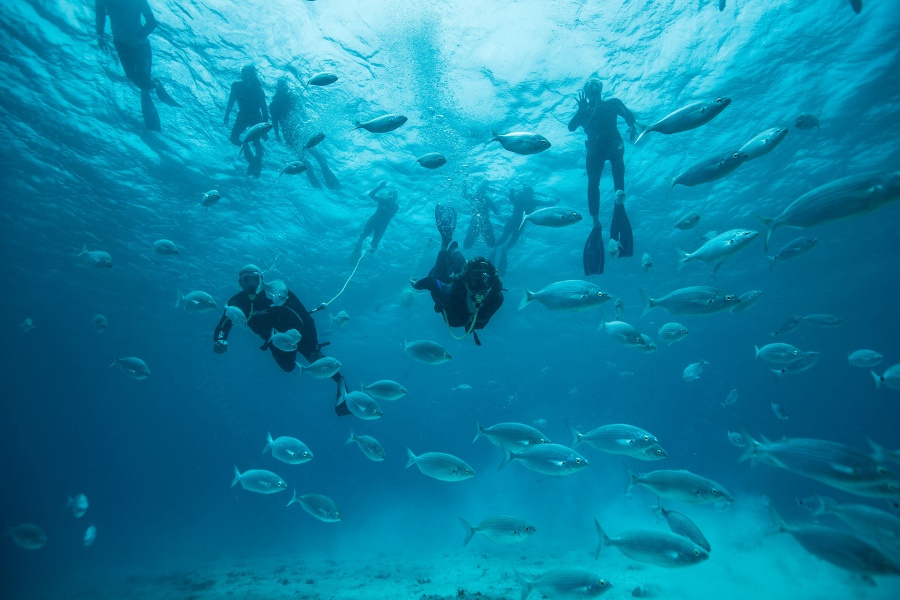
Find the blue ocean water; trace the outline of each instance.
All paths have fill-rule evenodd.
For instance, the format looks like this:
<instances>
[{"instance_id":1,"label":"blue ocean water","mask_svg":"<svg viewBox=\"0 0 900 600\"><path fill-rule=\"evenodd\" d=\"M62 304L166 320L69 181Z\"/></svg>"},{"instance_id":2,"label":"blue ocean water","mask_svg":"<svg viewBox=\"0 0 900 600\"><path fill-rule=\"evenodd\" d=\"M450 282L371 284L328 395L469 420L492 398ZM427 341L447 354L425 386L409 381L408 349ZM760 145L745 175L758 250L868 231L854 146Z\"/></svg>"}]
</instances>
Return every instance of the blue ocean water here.
<instances>
[{"instance_id":1,"label":"blue ocean water","mask_svg":"<svg viewBox=\"0 0 900 600\"><path fill-rule=\"evenodd\" d=\"M896 223L900 222L900 202L876 213L800 231L780 228L773 236L773 251L802 234L821 241L810 253L770 270L761 239L766 235L755 215L775 216L802 194L845 175L898 169L900 1L866 2L860 15L845 0L735 2L152 2L159 25L150 38L154 72L182 108L157 103L163 131L149 132L141 119L140 91L125 78L113 51L100 51L94 31L94 6L70 2L12 0L0 11L3 313L0 525L38 524L49 537L45 546L31 552L4 540L0 546L4 598L121 595L143 578L191 568L196 562L271 557L289 563L326 559L387 565L403 562L411 552L462 566L451 586L515 598L514 569L537 573L560 565L595 569L616 586L607 597L629 597L635 581L671 597L754 597L754 574L771 573L767 591L775 596L827 597L840 587L863 598L897 597L897 577L877 577L877 587L811 556L788 536L772 536L764 497L791 522L810 522L794 500L818 493L899 513L887 502L853 496L780 469L740 462L726 432L820 438L866 450L868 438L890 449L900 448L898 391L876 390L866 370L849 367L846 355L860 348L877 350L886 358L877 371L900 362ZM715 549L704 565L673 571L633 563L607 548L595 563L595 516L609 531L664 528L647 508L657 500L650 492L623 497L627 479L619 457L581 446L591 465L584 472L555 479L514 465L497 472L502 453L484 439L475 443L476 422L538 424L553 442L568 443L567 417L583 431L606 423L630 423L655 433L669 457L660 463L624 459L631 470L687 469L722 483L737 500L727 511L672 502L698 522ZM257 347L263 342L237 326L224 356L212 353L214 329L242 265L251 262L282 279L310 309L338 294L354 267L350 257L363 223L376 208L366 193L384 179L399 193L400 208L375 254L365 255L339 298L314 316L352 389L381 378L400 381L410 393L369 422L334 415L334 382L285 374ZM454 341L426 294L412 294L407 279L426 275L439 248L433 209L439 201L460 213L457 240L464 236L471 210L462 188L485 182L502 215L491 217L498 236L510 211L509 188L532 185L540 199L571 206L586 217L574 226L552 230L529 225L509 253L505 303L478 337ZM583 276L581 252L589 230L582 132L568 133L577 93L592 75L604 81L603 96L620 98L645 125L691 102L727 95L733 103L708 125L675 135L649 134L638 146L625 143L627 208L635 233L635 257L607 260L604 275ZM295 155L284 143L266 141L262 175L257 180L229 142L224 105L242 66L255 63L268 101L284 76L301 99L305 118L297 137L326 132L320 149L341 187L315 189L304 175L275 177ZM558 280L588 279L625 304L622 318L655 339L659 325L677 320L690 328L690 336L650 354L621 345L596 329L614 314L612 301L596 311L516 310L525 288L534 290ZM765 293L759 305L741 314L670 316L660 307L641 317L642 288L654 297L690 285L713 285L736 295L757 288ZM812 370L778 379L752 350L791 315L829 313L844 319L843 327L820 330L806 325L785 337L801 349L821 352ZM731 151L768 127L791 127L775 152L744 165L724 180L668 191L672 177L710 153ZM678 265L678 250L698 247L697 231L754 228L763 234L713 274L711 264ZM512 551L480 539L464 549L458 516L475 523L495 514L521 515L537 526L535 537ZM444 483L405 468L406 449L453 453L472 465L478 474L468 482ZM302 438L316 457L308 465L287 465L261 453L268 432ZM290 490L266 497L231 486L233 466L274 470ZM344 523L320 523L296 506L285 508L291 493L323 493L340 504ZM553 144L549 150L529 157L488 142L492 130L541 132ZM449 348L453 360L435 367L410 360L403 341L431 339ZM333 591L329 597L409 597L448 591L407 587ZM220 309L199 315L174 307L177 291L211 293ZM351 430L379 438L389 455L382 464L344 443ZM353 123L402 112L410 120L391 134L351 131ZM126 355L146 360L152 375L141 382L108 365ZM479 585L479 560L492 562L511 582L508 590ZM613 205L608 165L601 181L601 219L606 226ZM86 493L89 513L77 520L65 509L68 494ZM80 250L110 252L114 267L88 267ZM414 161L427 152L442 152L448 164L435 171ZM681 371L691 362L708 361L701 378L685 384ZM303 86L315 72L334 71L333 86ZM181 252L162 256L152 246L160 238L174 240ZM672 225L690 211L702 216L694 231ZM799 113L814 113L820 128L796 129ZM98 528L97 543L85 549L81 537L91 522ZM328 316L344 309L351 319L338 330ZM222 199L207 209L198 203L213 188ZM103 313L109 328L97 334L90 319ZM791 417L779 420L769 402L781 403ZM721 406L731 389L740 390L737 404ZM641 269L641 254L651 254L655 267ZM467 257L492 251L480 241ZM344 575L366 582L367 570Z\"/></svg>"}]
</instances>

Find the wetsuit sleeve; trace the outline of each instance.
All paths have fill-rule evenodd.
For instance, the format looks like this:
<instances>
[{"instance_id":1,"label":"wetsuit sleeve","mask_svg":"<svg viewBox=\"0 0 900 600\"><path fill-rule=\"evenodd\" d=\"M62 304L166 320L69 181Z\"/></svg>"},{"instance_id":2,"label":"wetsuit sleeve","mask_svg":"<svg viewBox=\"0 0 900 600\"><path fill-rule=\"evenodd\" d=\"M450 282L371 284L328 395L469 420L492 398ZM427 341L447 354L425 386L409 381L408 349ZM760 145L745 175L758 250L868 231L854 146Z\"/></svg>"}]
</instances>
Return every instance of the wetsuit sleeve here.
<instances>
[{"instance_id":1,"label":"wetsuit sleeve","mask_svg":"<svg viewBox=\"0 0 900 600\"><path fill-rule=\"evenodd\" d=\"M96 34L101 38L104 36L105 26L107 15L106 4L106 0L95 0L95 24Z\"/></svg>"},{"instance_id":2,"label":"wetsuit sleeve","mask_svg":"<svg viewBox=\"0 0 900 600\"><path fill-rule=\"evenodd\" d=\"M579 109L575 114L570 121L568 125L568 130L573 133L578 127L582 125L585 119L586 109L584 110Z\"/></svg>"},{"instance_id":3,"label":"wetsuit sleeve","mask_svg":"<svg viewBox=\"0 0 900 600\"><path fill-rule=\"evenodd\" d=\"M223 313L223 314L214 332L214 341L226 341L234 323ZM228 300L227 305L236 306L240 308L249 319L249 310L242 301L242 296L240 292Z\"/></svg>"},{"instance_id":4,"label":"wetsuit sleeve","mask_svg":"<svg viewBox=\"0 0 900 600\"><path fill-rule=\"evenodd\" d=\"M635 118L633 114L624 104L621 100L615 99L609 100L613 105L616 111L625 121L629 128L634 127L635 125Z\"/></svg>"},{"instance_id":5,"label":"wetsuit sleeve","mask_svg":"<svg viewBox=\"0 0 900 600\"><path fill-rule=\"evenodd\" d=\"M477 319L474 329L483 329L487 324L491 318L499 309L502 306L504 299L501 291L490 295L482 305L478 312Z\"/></svg>"},{"instance_id":6,"label":"wetsuit sleeve","mask_svg":"<svg viewBox=\"0 0 900 600\"><path fill-rule=\"evenodd\" d=\"M157 22L152 12L152 10L147 0L141 0L141 13L144 17L145 23L140 33L141 37L145 38L150 35L157 26Z\"/></svg>"}]
</instances>

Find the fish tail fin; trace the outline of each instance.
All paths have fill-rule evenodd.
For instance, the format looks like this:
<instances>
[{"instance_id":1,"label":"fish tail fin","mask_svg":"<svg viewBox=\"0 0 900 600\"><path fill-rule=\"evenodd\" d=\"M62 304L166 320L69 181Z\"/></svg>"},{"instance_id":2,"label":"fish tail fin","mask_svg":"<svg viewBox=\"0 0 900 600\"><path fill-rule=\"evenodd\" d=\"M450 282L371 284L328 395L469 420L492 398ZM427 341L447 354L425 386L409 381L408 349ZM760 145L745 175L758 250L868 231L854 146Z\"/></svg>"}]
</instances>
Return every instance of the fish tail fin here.
<instances>
[{"instance_id":1,"label":"fish tail fin","mask_svg":"<svg viewBox=\"0 0 900 600\"><path fill-rule=\"evenodd\" d=\"M812 509L811 517L817 517L831 511L835 505L834 500L825 497L821 497L814 493L815 506Z\"/></svg>"},{"instance_id":2,"label":"fish tail fin","mask_svg":"<svg viewBox=\"0 0 900 600\"><path fill-rule=\"evenodd\" d=\"M351 428L349 437L345 443L346 444L350 444L354 442L355 442L356 437L352 429Z\"/></svg>"},{"instance_id":3,"label":"fish tail fin","mask_svg":"<svg viewBox=\"0 0 900 600\"><path fill-rule=\"evenodd\" d=\"M567 419L566 424L570 434L571 438L570 448L575 448L582 443L582 436L572 424L571 421Z\"/></svg>"},{"instance_id":4,"label":"fish tail fin","mask_svg":"<svg viewBox=\"0 0 900 600\"><path fill-rule=\"evenodd\" d=\"M521 593L520 600L525 600L531 592L533 588L533 581L528 580L524 575L517 570L514 570L515 576L519 584L522 588Z\"/></svg>"},{"instance_id":5,"label":"fish tail fin","mask_svg":"<svg viewBox=\"0 0 900 600\"><path fill-rule=\"evenodd\" d=\"M875 370L870 370L870 374L873 379L876 391L879 391L882 383L883 377L876 374Z\"/></svg>"},{"instance_id":6,"label":"fish tail fin","mask_svg":"<svg viewBox=\"0 0 900 600\"><path fill-rule=\"evenodd\" d=\"M111 368L117 364L119 360L118 356L108 367L109 368Z\"/></svg>"},{"instance_id":7,"label":"fish tail fin","mask_svg":"<svg viewBox=\"0 0 900 600\"><path fill-rule=\"evenodd\" d=\"M883 447L869 438L867 438L868 443L872 451L871 455L872 459L879 463L890 462L900 463L900 450L891 451Z\"/></svg>"},{"instance_id":8,"label":"fish tail fin","mask_svg":"<svg viewBox=\"0 0 900 600\"><path fill-rule=\"evenodd\" d=\"M754 467L758 460L758 454L760 447L760 443L748 433L741 429L741 434L747 443L747 445L742 454L739 458L737 462L743 462L747 460L751 460L751 463Z\"/></svg>"},{"instance_id":9,"label":"fish tail fin","mask_svg":"<svg viewBox=\"0 0 900 600\"><path fill-rule=\"evenodd\" d=\"M766 252L768 252L771 236L775 228L773 224L775 220L774 218L770 218L757 214L756 216L759 221L766 227L766 236L764 242L764 247Z\"/></svg>"},{"instance_id":10,"label":"fish tail fin","mask_svg":"<svg viewBox=\"0 0 900 600\"><path fill-rule=\"evenodd\" d=\"M773 529L768 532L767 531L767 535L771 535L787 531L787 526L779 514L770 503L769 508L770 516L772 520L773 524Z\"/></svg>"},{"instance_id":11,"label":"fish tail fin","mask_svg":"<svg viewBox=\"0 0 900 600\"><path fill-rule=\"evenodd\" d=\"M758 359L759 357L760 352L760 348L758 346L754 345L755 358Z\"/></svg>"},{"instance_id":12,"label":"fish tail fin","mask_svg":"<svg viewBox=\"0 0 900 600\"><path fill-rule=\"evenodd\" d=\"M600 556L601 551L604 546L609 544L610 539L603 529L599 523L599 521L595 518L594 520L595 526L598 536L598 544L595 553L595 560Z\"/></svg>"},{"instance_id":13,"label":"fish tail fin","mask_svg":"<svg viewBox=\"0 0 900 600\"><path fill-rule=\"evenodd\" d=\"M518 305L518 310L521 310L530 304L534 297L534 293L529 290L525 287L525 295Z\"/></svg>"},{"instance_id":14,"label":"fish tail fin","mask_svg":"<svg viewBox=\"0 0 900 600\"><path fill-rule=\"evenodd\" d=\"M350 130L352 131L358 129L362 126L361 122L357 120L355 120L353 121L355 126Z\"/></svg>"},{"instance_id":15,"label":"fish tail fin","mask_svg":"<svg viewBox=\"0 0 900 600\"><path fill-rule=\"evenodd\" d=\"M686 263L690 260L690 254L682 249L677 249L677 253L679 261L677 266L678 270L682 269Z\"/></svg>"},{"instance_id":16,"label":"fish tail fin","mask_svg":"<svg viewBox=\"0 0 900 600\"><path fill-rule=\"evenodd\" d=\"M521 233L530 214L526 213L523 210L523 214L522 219L518 228L517 231L516 237Z\"/></svg>"},{"instance_id":17,"label":"fish tail fin","mask_svg":"<svg viewBox=\"0 0 900 600\"><path fill-rule=\"evenodd\" d=\"M646 134L650 132L647 126L642 124L637 121L636 120L634 126L638 134L632 144L637 145L640 141Z\"/></svg>"},{"instance_id":18,"label":"fish tail fin","mask_svg":"<svg viewBox=\"0 0 900 600\"><path fill-rule=\"evenodd\" d=\"M270 449L273 442L273 439L270 432L267 432L266 441L266 445L262 451L263 454L269 450Z\"/></svg>"},{"instance_id":19,"label":"fish tail fin","mask_svg":"<svg viewBox=\"0 0 900 600\"><path fill-rule=\"evenodd\" d=\"M489 141L488 139L488 143L490 142L499 140L499 134L497 134L492 128L491 130L491 136L492 136Z\"/></svg>"},{"instance_id":20,"label":"fish tail fin","mask_svg":"<svg viewBox=\"0 0 900 600\"><path fill-rule=\"evenodd\" d=\"M653 299L641 288L639 288L643 301L643 306L640 315L641 318L645 316L654 306Z\"/></svg>"},{"instance_id":21,"label":"fish tail fin","mask_svg":"<svg viewBox=\"0 0 900 600\"><path fill-rule=\"evenodd\" d=\"M774 270L777 262L777 256L768 256L767 254L767 258L769 263L770 272Z\"/></svg>"},{"instance_id":22,"label":"fish tail fin","mask_svg":"<svg viewBox=\"0 0 900 600\"><path fill-rule=\"evenodd\" d=\"M504 456L502 460L497 469L498 471L504 469L510 462L516 458L516 455L510 450L504 448Z\"/></svg>"},{"instance_id":23,"label":"fish tail fin","mask_svg":"<svg viewBox=\"0 0 900 600\"><path fill-rule=\"evenodd\" d=\"M241 478L241 474L237 466L235 464L234 467L234 473L235 475L231 485L231 487L233 487L239 482Z\"/></svg>"},{"instance_id":24,"label":"fish tail fin","mask_svg":"<svg viewBox=\"0 0 900 600\"><path fill-rule=\"evenodd\" d=\"M291 500L287 503L286 507L290 507L289 506L294 503L299 503L299 498L297 494L296 489L295 490L294 488L293 493Z\"/></svg>"},{"instance_id":25,"label":"fish tail fin","mask_svg":"<svg viewBox=\"0 0 900 600\"><path fill-rule=\"evenodd\" d=\"M470 541L474 535L475 531L473 527L463 518L459 517L460 522L466 530L466 532L463 545L466 546Z\"/></svg>"},{"instance_id":26,"label":"fish tail fin","mask_svg":"<svg viewBox=\"0 0 900 600\"><path fill-rule=\"evenodd\" d=\"M183 294L180 289L178 289L176 295L176 302L174 308L183 307Z\"/></svg>"},{"instance_id":27,"label":"fish tail fin","mask_svg":"<svg viewBox=\"0 0 900 600\"><path fill-rule=\"evenodd\" d=\"M623 463L623 467L628 477L628 480L624 495L628 497L631 491L638 481L638 476L634 473L628 468L627 464Z\"/></svg>"},{"instance_id":28,"label":"fish tail fin","mask_svg":"<svg viewBox=\"0 0 900 600\"><path fill-rule=\"evenodd\" d=\"M476 433L472 443L474 443L483 435L484 431L484 429L480 424L476 418Z\"/></svg>"},{"instance_id":29,"label":"fish tail fin","mask_svg":"<svg viewBox=\"0 0 900 600\"><path fill-rule=\"evenodd\" d=\"M413 465L416 461L416 455L408 448L407 447L408 459L405 468L408 468Z\"/></svg>"},{"instance_id":30,"label":"fish tail fin","mask_svg":"<svg viewBox=\"0 0 900 600\"><path fill-rule=\"evenodd\" d=\"M81 251L77 254L76 253L76 257L81 256L88 253L87 245L83 243L83 247Z\"/></svg>"},{"instance_id":31,"label":"fish tail fin","mask_svg":"<svg viewBox=\"0 0 900 600\"><path fill-rule=\"evenodd\" d=\"M302 364L297 361L295 361L295 366L298 368L298 372L297 377L298 377L304 373L305 371L309 369L310 368Z\"/></svg>"}]
</instances>

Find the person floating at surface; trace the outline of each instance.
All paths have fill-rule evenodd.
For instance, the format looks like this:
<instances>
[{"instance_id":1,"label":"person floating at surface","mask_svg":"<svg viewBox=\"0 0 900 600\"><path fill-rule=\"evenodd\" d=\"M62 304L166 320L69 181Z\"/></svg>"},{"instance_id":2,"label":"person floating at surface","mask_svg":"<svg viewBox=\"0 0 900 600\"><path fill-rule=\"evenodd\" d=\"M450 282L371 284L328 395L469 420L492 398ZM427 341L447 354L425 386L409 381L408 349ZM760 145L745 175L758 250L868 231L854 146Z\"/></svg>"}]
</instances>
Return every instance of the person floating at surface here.
<instances>
[{"instance_id":1,"label":"person floating at surface","mask_svg":"<svg viewBox=\"0 0 900 600\"><path fill-rule=\"evenodd\" d=\"M500 214L495 204L487 195L488 181L483 179L478 186L474 197L468 193L468 185L465 186L464 195L470 200L472 212L463 247L467 249L471 248L479 236L483 238L488 247L494 248L496 244L492 224L490 219L489 210L498 215Z\"/></svg>"},{"instance_id":2,"label":"person floating at surface","mask_svg":"<svg viewBox=\"0 0 900 600\"><path fill-rule=\"evenodd\" d=\"M518 191L514 188L510 188L509 199L513 209L505 224L501 235L496 244L500 251L500 258L498 264L498 271L501 276L505 274L507 261L507 251L516 244L523 230L522 221L525 214L529 214L540 208L554 206L555 202L541 202L535 199L533 187L526 185Z\"/></svg>"},{"instance_id":3,"label":"person floating at surface","mask_svg":"<svg viewBox=\"0 0 900 600\"><path fill-rule=\"evenodd\" d=\"M588 180L588 201L589 211L593 219L593 228L584 248L584 267L586 275L603 273L605 249L603 241L601 225L599 219L599 185L604 163L609 160L611 166L616 197L609 235L620 243L619 257L629 257L633 255L633 234L624 206L625 195L624 186L624 143L617 127L617 119L620 115L628 126L630 142L636 138L635 117L619 99L601 100L602 84L597 78L588 80L577 98L577 111L568 125L568 130L574 132L580 125L587 135L586 146L586 168Z\"/></svg>"},{"instance_id":4,"label":"person floating at surface","mask_svg":"<svg viewBox=\"0 0 900 600\"><path fill-rule=\"evenodd\" d=\"M241 134L255 124L268 122L268 116L265 95L257 75L255 65L245 65L241 70L241 80L232 83L228 100L223 124L227 125L234 103L238 103L238 112L230 136L230 140L232 144L241 148L248 162L248 175L259 177L261 173L263 152L261 140L255 140L251 143L255 148L255 153L251 148L251 144L242 144ZM268 140L268 135L263 133L262 140Z\"/></svg>"},{"instance_id":5,"label":"person floating at surface","mask_svg":"<svg viewBox=\"0 0 900 600\"><path fill-rule=\"evenodd\" d=\"M467 333L472 333L477 346L481 343L475 330L484 328L503 303L502 284L495 268L485 257L477 257L467 262L459 251L457 243L451 240L439 251L434 266L426 278L409 280L414 290L429 290L434 303L434 311L441 313L449 327L464 327ZM453 208L437 205L436 210L436 221L443 240L451 239L455 223L455 212Z\"/></svg>"},{"instance_id":6,"label":"person floating at surface","mask_svg":"<svg viewBox=\"0 0 900 600\"><path fill-rule=\"evenodd\" d=\"M399 209L397 190L389 190L383 194L380 193L388 183L382 180L377 187L371 190L368 194L371 199L378 203L376 211L367 221L351 256L351 264L357 262L361 256L363 242L368 236L372 235L369 251L374 253L390 222Z\"/></svg>"},{"instance_id":7,"label":"person floating at surface","mask_svg":"<svg viewBox=\"0 0 900 600\"><path fill-rule=\"evenodd\" d=\"M248 263L239 271L238 282L242 290L228 300L227 305L239 308L245 314L247 326L265 341L260 350L269 350L279 367L286 372L294 370L298 351L311 363L324 357L320 349L326 345L318 342L315 322L310 314L294 293L288 291L287 298L282 305L276 305L263 290L263 274L257 266ZM228 349L227 339L234 323L225 312L214 330L214 345L213 349L216 354L224 354ZM288 352L276 348L270 340L274 332L284 333L292 329L297 330L301 335L296 351ZM342 391L348 390L342 374L338 373L331 377L337 384L337 401L335 411L340 417L351 413L341 398Z\"/></svg>"},{"instance_id":8,"label":"person floating at surface","mask_svg":"<svg viewBox=\"0 0 900 600\"><path fill-rule=\"evenodd\" d=\"M170 106L181 107L168 93L157 78L152 76L152 50L147 37L158 25L147 0L95 0L96 31L100 48L106 51L105 30L106 20L109 16L113 37L113 44L127 78L141 90L141 106L145 126L149 131L161 131L160 118L152 99L150 92L155 91L159 100ZM140 23L143 15L144 24Z\"/></svg>"},{"instance_id":9,"label":"person floating at surface","mask_svg":"<svg viewBox=\"0 0 900 600\"><path fill-rule=\"evenodd\" d=\"M269 112L272 120L276 140L280 141L283 133L284 143L295 152L307 168L305 172L310 183L315 189L322 187L308 160L307 153L315 158L319 165L326 186L332 189L340 188L340 182L328 166L324 155L316 148L304 149L305 140L298 137L306 117L299 98L295 92L291 90L286 77L278 79L275 92L269 105Z\"/></svg>"}]
</instances>

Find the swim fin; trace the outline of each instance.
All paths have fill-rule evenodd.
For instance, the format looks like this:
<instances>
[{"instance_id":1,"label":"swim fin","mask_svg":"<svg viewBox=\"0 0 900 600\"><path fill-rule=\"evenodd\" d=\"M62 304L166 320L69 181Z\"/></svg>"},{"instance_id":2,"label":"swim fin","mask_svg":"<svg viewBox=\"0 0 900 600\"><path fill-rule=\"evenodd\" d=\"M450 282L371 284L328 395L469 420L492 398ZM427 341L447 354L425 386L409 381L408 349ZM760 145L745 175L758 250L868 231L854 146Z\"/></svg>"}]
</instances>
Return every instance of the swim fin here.
<instances>
[{"instance_id":1,"label":"swim fin","mask_svg":"<svg viewBox=\"0 0 900 600\"><path fill-rule=\"evenodd\" d=\"M633 236L631 224L625 211L624 202L617 199L614 205L614 209L610 227L610 235L612 239L618 239L620 246L619 253L619 257L629 257L633 256Z\"/></svg>"},{"instance_id":2,"label":"swim fin","mask_svg":"<svg viewBox=\"0 0 900 600\"><path fill-rule=\"evenodd\" d=\"M151 131L161 131L161 124L159 115L152 100L149 90L141 90L141 103L142 113L145 125L146 128Z\"/></svg>"},{"instance_id":3,"label":"swim fin","mask_svg":"<svg viewBox=\"0 0 900 600\"><path fill-rule=\"evenodd\" d=\"M155 87L156 94L160 101L169 106L180 108L182 107L164 88L161 83L158 79L154 79Z\"/></svg>"},{"instance_id":4,"label":"swim fin","mask_svg":"<svg viewBox=\"0 0 900 600\"><path fill-rule=\"evenodd\" d=\"M457 222L457 216L455 208L437 204L435 208L435 221L443 242L442 246L446 247L450 242L454 233Z\"/></svg>"},{"instance_id":5,"label":"swim fin","mask_svg":"<svg viewBox=\"0 0 900 600\"><path fill-rule=\"evenodd\" d=\"M604 269L605 251L602 234L602 227L593 227L584 247L583 259L585 275L598 274L602 274Z\"/></svg>"}]
</instances>

